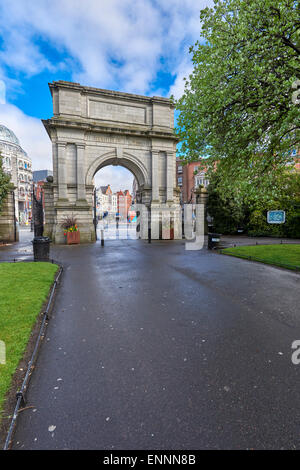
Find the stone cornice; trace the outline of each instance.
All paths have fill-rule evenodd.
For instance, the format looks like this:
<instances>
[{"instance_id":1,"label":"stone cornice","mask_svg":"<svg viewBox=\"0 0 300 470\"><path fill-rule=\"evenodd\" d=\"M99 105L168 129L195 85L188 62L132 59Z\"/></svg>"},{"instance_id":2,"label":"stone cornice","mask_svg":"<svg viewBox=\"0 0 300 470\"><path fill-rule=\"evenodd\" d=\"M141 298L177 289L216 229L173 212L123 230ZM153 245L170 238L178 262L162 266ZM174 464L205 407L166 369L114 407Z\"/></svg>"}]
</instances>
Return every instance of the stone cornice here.
<instances>
[{"instance_id":1,"label":"stone cornice","mask_svg":"<svg viewBox=\"0 0 300 470\"><path fill-rule=\"evenodd\" d=\"M120 123L116 126L106 122L101 123L82 118L77 120L72 117L72 119L67 119L64 117L53 117L47 120L42 120L49 136L51 139L50 129L63 128L75 129L92 132L106 133L118 135L123 135L148 138L159 138L171 140L178 142L179 138L175 135L173 131L166 131L159 127L154 126L154 127L138 125L129 125L127 126Z\"/></svg>"},{"instance_id":2,"label":"stone cornice","mask_svg":"<svg viewBox=\"0 0 300 470\"><path fill-rule=\"evenodd\" d=\"M67 203L59 203L59 201L55 204L54 205L54 209L59 210L69 211L69 212L73 210L74 212L77 211L83 211L83 212L92 210L92 207L88 205L84 205L80 206L81 205L76 205L76 203L71 204Z\"/></svg>"},{"instance_id":3,"label":"stone cornice","mask_svg":"<svg viewBox=\"0 0 300 470\"><path fill-rule=\"evenodd\" d=\"M166 106L170 106L171 108L175 108L173 102L168 98L156 96L150 97L122 92L104 89L97 88L93 87L83 86L78 83L59 80L48 84L52 95L54 90L60 88L68 89L69 90L78 91L82 94L87 94L96 96L100 96L108 98L116 98L120 100L145 102L149 104L154 103L160 104Z\"/></svg>"}]
</instances>

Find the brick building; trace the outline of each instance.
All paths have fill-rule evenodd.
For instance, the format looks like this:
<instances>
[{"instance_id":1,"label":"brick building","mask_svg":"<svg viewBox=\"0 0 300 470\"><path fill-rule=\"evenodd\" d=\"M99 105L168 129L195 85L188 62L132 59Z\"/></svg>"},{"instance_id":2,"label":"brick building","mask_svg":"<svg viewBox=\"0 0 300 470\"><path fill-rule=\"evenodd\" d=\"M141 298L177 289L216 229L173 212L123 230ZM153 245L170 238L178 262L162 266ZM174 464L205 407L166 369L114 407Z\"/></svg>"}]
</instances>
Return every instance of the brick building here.
<instances>
[{"instance_id":1,"label":"brick building","mask_svg":"<svg viewBox=\"0 0 300 470\"><path fill-rule=\"evenodd\" d=\"M128 190L123 191L118 191L117 194L117 211L120 215L122 220L123 219L127 219L128 212L130 209L132 202L132 197Z\"/></svg>"},{"instance_id":2,"label":"brick building","mask_svg":"<svg viewBox=\"0 0 300 470\"><path fill-rule=\"evenodd\" d=\"M190 203L195 203L195 197L194 190L198 187L202 185L207 188L209 181L206 175L207 169L202 167L201 160L194 162L184 164L184 162L178 158L176 158L176 177L177 185L181 190L181 198L180 200L181 204ZM288 167L294 165L295 172L300 172L300 150L292 150L292 156L294 156L294 163L289 163Z\"/></svg>"},{"instance_id":3,"label":"brick building","mask_svg":"<svg viewBox=\"0 0 300 470\"><path fill-rule=\"evenodd\" d=\"M42 196L43 209L45 206L44 194L44 190L43 188L48 176L53 176L53 172L50 170L35 170L37 171L33 171L33 183L35 195L38 201L39 200L40 200Z\"/></svg>"},{"instance_id":4,"label":"brick building","mask_svg":"<svg viewBox=\"0 0 300 470\"><path fill-rule=\"evenodd\" d=\"M195 203L195 196L194 191L197 187L201 186L207 187L209 183L208 179L206 177L206 169L201 167L201 161L184 164L184 162L178 158L176 158L176 175L177 185L181 190L181 204L190 203Z\"/></svg>"}]
</instances>

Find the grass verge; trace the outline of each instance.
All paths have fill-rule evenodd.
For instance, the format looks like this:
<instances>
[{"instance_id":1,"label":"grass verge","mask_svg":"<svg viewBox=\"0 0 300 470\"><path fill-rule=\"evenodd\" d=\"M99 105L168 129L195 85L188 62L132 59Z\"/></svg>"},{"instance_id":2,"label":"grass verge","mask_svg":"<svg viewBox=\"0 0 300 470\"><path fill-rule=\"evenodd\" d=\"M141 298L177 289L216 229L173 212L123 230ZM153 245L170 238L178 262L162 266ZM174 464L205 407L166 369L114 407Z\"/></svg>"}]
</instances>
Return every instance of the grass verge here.
<instances>
[{"instance_id":1,"label":"grass verge","mask_svg":"<svg viewBox=\"0 0 300 470\"><path fill-rule=\"evenodd\" d=\"M58 266L54 264L39 262L29 262L23 263L20 262L16 263L0 263L0 339L5 345L6 360L5 364L0 364L0 423L1 421L5 399L5 397L11 385L12 378L20 361L22 358L29 340L30 334L44 303L48 296L50 288L53 282Z\"/></svg>"},{"instance_id":2,"label":"grass verge","mask_svg":"<svg viewBox=\"0 0 300 470\"><path fill-rule=\"evenodd\" d=\"M300 270L300 244L279 244L275 245L267 245L247 246L243 246L227 248L221 250L221 253L242 258L282 267L293 270Z\"/></svg>"}]
</instances>

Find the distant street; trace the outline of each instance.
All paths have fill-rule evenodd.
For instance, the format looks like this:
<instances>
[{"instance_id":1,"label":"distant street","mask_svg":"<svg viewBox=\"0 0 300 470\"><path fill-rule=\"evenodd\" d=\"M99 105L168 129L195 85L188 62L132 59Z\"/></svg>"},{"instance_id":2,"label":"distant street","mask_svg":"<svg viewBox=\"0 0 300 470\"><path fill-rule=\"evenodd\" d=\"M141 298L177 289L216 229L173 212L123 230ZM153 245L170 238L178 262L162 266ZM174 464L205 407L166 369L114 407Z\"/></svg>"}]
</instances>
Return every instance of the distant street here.
<instances>
[{"instance_id":1,"label":"distant street","mask_svg":"<svg viewBox=\"0 0 300 470\"><path fill-rule=\"evenodd\" d=\"M98 239L101 239L101 228L103 231L105 240L127 239L131 239L135 240L137 238L136 227L135 222L129 223L122 221L117 226L116 222L106 222L104 218L104 221L99 221L97 228L97 235Z\"/></svg>"},{"instance_id":2,"label":"distant street","mask_svg":"<svg viewBox=\"0 0 300 470\"><path fill-rule=\"evenodd\" d=\"M300 448L299 416L300 402L300 367L291 363L291 343L300 337L300 276L295 273L202 250L197 252L184 251L184 242L124 240L107 240L102 248L100 243L76 246L51 246L51 256L62 261L65 269L54 310L30 385L27 405L35 407L20 413L13 448L21 449L241 449ZM13 255L13 247L0 250L0 257Z\"/></svg>"}]
</instances>

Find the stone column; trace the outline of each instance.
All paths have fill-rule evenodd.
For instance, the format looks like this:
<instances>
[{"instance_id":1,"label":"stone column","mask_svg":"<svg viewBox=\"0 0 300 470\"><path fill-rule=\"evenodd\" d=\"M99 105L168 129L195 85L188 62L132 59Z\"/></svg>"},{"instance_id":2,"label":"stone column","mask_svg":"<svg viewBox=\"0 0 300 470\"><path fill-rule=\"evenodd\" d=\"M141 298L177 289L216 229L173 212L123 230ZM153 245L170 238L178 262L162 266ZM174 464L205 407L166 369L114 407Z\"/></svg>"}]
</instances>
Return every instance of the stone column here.
<instances>
[{"instance_id":1,"label":"stone column","mask_svg":"<svg viewBox=\"0 0 300 470\"><path fill-rule=\"evenodd\" d=\"M58 149L57 144L56 142L52 142L52 150L53 168L53 180L55 184L58 184Z\"/></svg>"},{"instance_id":2,"label":"stone column","mask_svg":"<svg viewBox=\"0 0 300 470\"><path fill-rule=\"evenodd\" d=\"M46 182L45 182L43 187L44 191L44 196L45 206L44 211L45 219L44 232L44 236L48 236L51 240L53 237L53 229L55 222L55 217L53 187L53 183L48 181Z\"/></svg>"},{"instance_id":3,"label":"stone column","mask_svg":"<svg viewBox=\"0 0 300 470\"><path fill-rule=\"evenodd\" d=\"M164 209L161 213L162 234L162 239L170 239L171 223L171 214L169 210L168 209Z\"/></svg>"},{"instance_id":4,"label":"stone column","mask_svg":"<svg viewBox=\"0 0 300 470\"><path fill-rule=\"evenodd\" d=\"M156 150L152 150L152 202L158 203L159 201L159 197L158 174L158 153L160 153Z\"/></svg>"},{"instance_id":5,"label":"stone column","mask_svg":"<svg viewBox=\"0 0 300 470\"><path fill-rule=\"evenodd\" d=\"M158 204L155 204L151 205L151 238L154 239L159 239L160 230L161 218L161 212L160 207Z\"/></svg>"},{"instance_id":6,"label":"stone column","mask_svg":"<svg viewBox=\"0 0 300 470\"><path fill-rule=\"evenodd\" d=\"M208 233L207 214L207 209L208 193L207 189L203 187L204 188L200 188L196 189L195 193L196 195L196 200L197 204L201 204L203 205L204 217L204 233L206 234Z\"/></svg>"},{"instance_id":7,"label":"stone column","mask_svg":"<svg viewBox=\"0 0 300 470\"><path fill-rule=\"evenodd\" d=\"M76 171L77 177L77 202L83 202L83 200L86 204L86 198L85 177L85 145L83 144L77 144L77 167Z\"/></svg>"},{"instance_id":8,"label":"stone column","mask_svg":"<svg viewBox=\"0 0 300 470\"><path fill-rule=\"evenodd\" d=\"M182 239L182 209L180 205L177 205L177 207L174 211L174 239Z\"/></svg>"},{"instance_id":9,"label":"stone column","mask_svg":"<svg viewBox=\"0 0 300 470\"><path fill-rule=\"evenodd\" d=\"M57 153L58 163L57 168L58 166L58 199L61 200L68 200L67 182L67 178L66 155L66 144L64 143L57 143Z\"/></svg>"},{"instance_id":10,"label":"stone column","mask_svg":"<svg viewBox=\"0 0 300 470\"><path fill-rule=\"evenodd\" d=\"M7 195L5 199L2 204L2 210L0 216L0 241L5 241L14 242L19 240L18 226L16 225L15 218L16 214L14 204L14 195L12 190Z\"/></svg>"},{"instance_id":11,"label":"stone column","mask_svg":"<svg viewBox=\"0 0 300 470\"><path fill-rule=\"evenodd\" d=\"M173 190L174 188L174 152L169 152L169 150L166 154L167 161L166 168L166 173L167 171L166 178L166 201L168 202L172 202L173 204L174 198Z\"/></svg>"}]
</instances>

